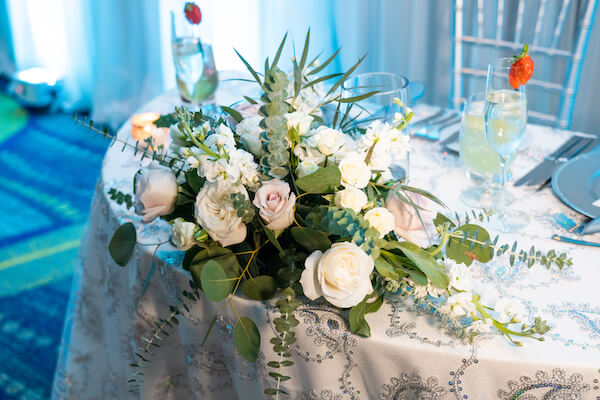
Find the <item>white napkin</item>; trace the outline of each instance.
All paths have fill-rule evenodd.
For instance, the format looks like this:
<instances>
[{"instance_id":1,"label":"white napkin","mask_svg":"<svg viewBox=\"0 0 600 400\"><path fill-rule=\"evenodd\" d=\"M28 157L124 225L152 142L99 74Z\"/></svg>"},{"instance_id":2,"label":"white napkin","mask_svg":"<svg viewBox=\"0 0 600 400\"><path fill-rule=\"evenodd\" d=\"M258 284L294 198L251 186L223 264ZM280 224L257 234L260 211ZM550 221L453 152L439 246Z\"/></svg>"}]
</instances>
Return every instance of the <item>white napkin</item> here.
<instances>
[{"instance_id":1,"label":"white napkin","mask_svg":"<svg viewBox=\"0 0 600 400\"><path fill-rule=\"evenodd\" d=\"M596 200L596 201L592 203L593 206L598 207L600 208L600 199Z\"/></svg>"}]
</instances>

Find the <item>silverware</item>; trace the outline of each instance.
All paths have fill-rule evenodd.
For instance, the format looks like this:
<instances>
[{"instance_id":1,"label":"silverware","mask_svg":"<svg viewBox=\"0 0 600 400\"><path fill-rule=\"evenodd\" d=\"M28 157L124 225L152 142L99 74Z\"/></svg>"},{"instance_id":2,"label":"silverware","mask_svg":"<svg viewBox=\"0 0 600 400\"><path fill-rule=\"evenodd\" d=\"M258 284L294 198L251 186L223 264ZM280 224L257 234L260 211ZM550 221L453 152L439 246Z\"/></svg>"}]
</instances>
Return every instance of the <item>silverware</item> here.
<instances>
[{"instance_id":1,"label":"silverware","mask_svg":"<svg viewBox=\"0 0 600 400\"><path fill-rule=\"evenodd\" d=\"M575 157L586 150L595 141L591 138L584 138L566 152L560 157L556 159L555 165L550 167L543 176L545 177L542 183L537 187L536 192L550 186L552 176L557 168L571 159Z\"/></svg>"},{"instance_id":2,"label":"silverware","mask_svg":"<svg viewBox=\"0 0 600 400\"><path fill-rule=\"evenodd\" d=\"M569 232L578 235L583 235L595 233L600 232L600 218L596 218L591 220L591 221L579 223L576 222L563 213L557 212L552 214L555 220Z\"/></svg>"},{"instance_id":3,"label":"silverware","mask_svg":"<svg viewBox=\"0 0 600 400\"><path fill-rule=\"evenodd\" d=\"M551 239L556 240L562 242L580 245L598 247L600 247L600 243L596 242L584 241L585 240L574 239L554 234Z\"/></svg>"},{"instance_id":4,"label":"silverware","mask_svg":"<svg viewBox=\"0 0 600 400\"><path fill-rule=\"evenodd\" d=\"M536 181L537 176L545 170L550 167L555 163L555 159L560 156L567 151L578 142L583 138L580 136L573 136L566 141L556 150L530 171L514 183L514 186L520 186L529 182Z\"/></svg>"},{"instance_id":5,"label":"silverware","mask_svg":"<svg viewBox=\"0 0 600 400\"><path fill-rule=\"evenodd\" d=\"M440 108L439 110L431 115L424 118L411 124L413 126L411 127L416 127L438 118L444 114L444 109Z\"/></svg>"},{"instance_id":6,"label":"silverware","mask_svg":"<svg viewBox=\"0 0 600 400\"><path fill-rule=\"evenodd\" d=\"M441 130L459 122L460 120L460 115L453 113L445 117L426 127L424 131L414 133L415 135L431 140L439 140Z\"/></svg>"}]
</instances>

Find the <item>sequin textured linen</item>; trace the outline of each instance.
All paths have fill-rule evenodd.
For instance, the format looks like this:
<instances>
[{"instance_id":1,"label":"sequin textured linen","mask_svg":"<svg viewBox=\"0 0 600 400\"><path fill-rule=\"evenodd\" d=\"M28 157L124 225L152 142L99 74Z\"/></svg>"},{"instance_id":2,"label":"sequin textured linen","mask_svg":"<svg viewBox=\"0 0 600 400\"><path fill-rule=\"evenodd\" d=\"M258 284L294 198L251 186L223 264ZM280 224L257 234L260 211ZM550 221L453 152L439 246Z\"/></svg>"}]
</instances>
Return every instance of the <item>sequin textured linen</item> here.
<instances>
[{"instance_id":1,"label":"sequin textured linen","mask_svg":"<svg viewBox=\"0 0 600 400\"><path fill-rule=\"evenodd\" d=\"M548 212L554 208L569 213L548 190L541 192L517 188L513 205L529 212L533 219L528 228L516 236L502 235L504 241L518 240L524 248L534 243L539 249L565 248L576 264L561 271L519 265L512 268L502 261L470 266L474 280L499 296L517 299L532 314L542 315L552 327L544 343L526 339L520 348L493 334L479 338L470 346L447 334L422 310L399 298L387 300L379 313L367 315L373 336L366 339L351 334L339 311L321 302L306 303L296 311L299 323L293 357L295 364L286 371L293 378L284 386L292 399L315 400L374 399L600 399L600 311L598 249L566 246L548 239L557 230ZM161 221L143 226L133 212L109 200L107 193L111 187L130 193L134 173L140 166L131 153L115 145L107 153L81 250L81 267L76 275L67 316L53 390L53 399L264 399L263 390L271 384L266 363L275 357L268 342L272 335L276 310L271 304L236 298L236 308L258 322L261 333L261 351L257 363L248 363L238 355L231 340L235 315L220 317L206 345L200 345L217 305L207 301L196 303L170 336L166 337L145 371L144 383L138 393L128 393L128 383L134 351L143 336L150 334L157 319L168 315L168 305L177 303L178 288L186 288L189 275L179 267L183 255L167 244L159 247L156 271L144 296L139 298L144 280L152 266L153 246L138 246L131 262L123 269L111 260L106 247L114 230L125 221L133 221L138 229L138 241L149 244L168 239L167 225ZM410 179L439 195L452 209L464 209L457 197L467 184L463 169L454 156L444 154L431 143L414 142ZM512 167L517 177L558 146L569 133L536 126L528 126L529 143ZM178 100L173 92L149 103L143 111L167 112ZM230 104L239 93L219 91L217 95L220 104ZM129 135L130 123L126 123L118 134L123 138ZM417 115L428 108L416 107Z\"/></svg>"}]
</instances>

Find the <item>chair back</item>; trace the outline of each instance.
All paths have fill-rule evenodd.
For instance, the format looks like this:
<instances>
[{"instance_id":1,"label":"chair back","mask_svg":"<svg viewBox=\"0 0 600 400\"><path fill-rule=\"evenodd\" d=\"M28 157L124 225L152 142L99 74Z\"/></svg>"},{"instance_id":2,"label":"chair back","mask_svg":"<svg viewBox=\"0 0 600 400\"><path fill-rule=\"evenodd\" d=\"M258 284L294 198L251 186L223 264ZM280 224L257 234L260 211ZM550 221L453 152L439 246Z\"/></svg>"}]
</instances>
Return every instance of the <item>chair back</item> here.
<instances>
[{"instance_id":1,"label":"chair back","mask_svg":"<svg viewBox=\"0 0 600 400\"><path fill-rule=\"evenodd\" d=\"M590 34L599 0L532 0L454 0L453 17L453 47L451 65L452 73L450 107L458 107L471 92L484 90L487 67L491 59L520 53L524 43L528 43L529 53L535 61L534 77L527 83L528 116L531 121L569 130L581 70Z\"/></svg>"}]
</instances>

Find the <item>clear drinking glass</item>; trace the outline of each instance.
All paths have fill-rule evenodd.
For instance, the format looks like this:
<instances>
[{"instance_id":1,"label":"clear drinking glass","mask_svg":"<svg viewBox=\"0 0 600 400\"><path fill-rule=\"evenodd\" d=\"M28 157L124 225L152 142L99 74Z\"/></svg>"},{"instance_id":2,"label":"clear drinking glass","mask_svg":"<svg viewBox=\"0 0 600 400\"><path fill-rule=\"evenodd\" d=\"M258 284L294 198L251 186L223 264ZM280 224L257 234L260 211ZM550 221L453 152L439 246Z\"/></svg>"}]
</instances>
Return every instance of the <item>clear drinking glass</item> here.
<instances>
[{"instance_id":1,"label":"clear drinking glass","mask_svg":"<svg viewBox=\"0 0 600 400\"><path fill-rule=\"evenodd\" d=\"M495 60L489 65L486 84L486 93L484 109L484 127L485 135L490 146L497 154L500 163L502 176L502 193L500 206L496 211L500 225L500 229L505 232L513 232L527 225L529 220L528 216L524 212L506 209L506 187L508 162L516 153L524 137L527 120L527 104L524 84L516 90L511 87L508 79L509 71L513 61L511 58L501 58Z\"/></svg>"},{"instance_id":2,"label":"clear drinking glass","mask_svg":"<svg viewBox=\"0 0 600 400\"><path fill-rule=\"evenodd\" d=\"M501 165L496 152L488 143L484 130L484 113L486 96L485 92L479 92L470 96L464 104L459 140L460 156L467 169L467 174L473 184L461 194L461 201L471 207L489 209L495 208L500 194L498 188L494 183L500 181L501 171ZM509 164L515 157L511 157L508 162Z\"/></svg>"},{"instance_id":3,"label":"clear drinking glass","mask_svg":"<svg viewBox=\"0 0 600 400\"><path fill-rule=\"evenodd\" d=\"M393 124L395 113L403 113L403 109L398 104L394 103L394 98L399 98L405 106L409 107L409 79L392 73L382 72L373 72L354 75L345 81L342 86L342 94L344 98L363 95L373 91L379 92L359 102L352 109L352 113L349 117L359 126L365 126L376 119ZM410 155L409 151L404 154L393 154L394 164L392 170L395 178L399 179L403 177L408 178ZM403 131L406 136L410 134L410 125Z\"/></svg>"},{"instance_id":4,"label":"clear drinking glass","mask_svg":"<svg viewBox=\"0 0 600 400\"><path fill-rule=\"evenodd\" d=\"M192 24L186 19L182 6L181 9L171 11L171 20L172 36L171 40L173 60L175 65L177 86L183 99L198 105L205 102L210 104L214 103L214 96L218 83L218 75L211 45L201 38L201 24L197 25Z\"/></svg>"}]
</instances>

